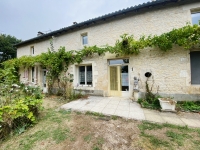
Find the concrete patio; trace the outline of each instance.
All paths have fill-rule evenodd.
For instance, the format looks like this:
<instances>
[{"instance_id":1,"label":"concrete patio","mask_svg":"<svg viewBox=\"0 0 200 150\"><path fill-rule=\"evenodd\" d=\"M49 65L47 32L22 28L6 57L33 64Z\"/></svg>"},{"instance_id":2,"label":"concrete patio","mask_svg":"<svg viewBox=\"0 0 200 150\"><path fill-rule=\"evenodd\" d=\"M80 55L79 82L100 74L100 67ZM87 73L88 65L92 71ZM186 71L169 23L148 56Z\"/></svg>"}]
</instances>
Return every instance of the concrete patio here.
<instances>
[{"instance_id":1,"label":"concrete patio","mask_svg":"<svg viewBox=\"0 0 200 150\"><path fill-rule=\"evenodd\" d=\"M166 112L161 112L153 110L145 109L141 108L139 104L127 98L113 97L104 97L90 96L88 99L73 101L69 103L65 104L61 106L61 109L64 109L69 110L69 109L77 111L84 112L88 111L101 113L107 115L113 115L122 117L127 119L144 120L160 123L167 123L184 126L196 127L200 127L200 114L196 113L186 113L182 112L178 113Z\"/></svg>"}]
</instances>

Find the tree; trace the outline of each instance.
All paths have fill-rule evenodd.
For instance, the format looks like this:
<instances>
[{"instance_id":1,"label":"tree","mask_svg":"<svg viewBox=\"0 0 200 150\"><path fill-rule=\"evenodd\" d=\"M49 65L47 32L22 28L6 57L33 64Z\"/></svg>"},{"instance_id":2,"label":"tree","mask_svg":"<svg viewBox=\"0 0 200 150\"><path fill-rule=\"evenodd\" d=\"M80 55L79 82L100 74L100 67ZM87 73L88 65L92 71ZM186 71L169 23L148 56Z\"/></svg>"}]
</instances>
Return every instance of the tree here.
<instances>
[{"instance_id":1,"label":"tree","mask_svg":"<svg viewBox=\"0 0 200 150\"><path fill-rule=\"evenodd\" d=\"M4 34L0 34L0 63L2 63L2 62L12 58L16 58L16 47L14 47L14 45L22 41L13 36Z\"/></svg>"}]
</instances>

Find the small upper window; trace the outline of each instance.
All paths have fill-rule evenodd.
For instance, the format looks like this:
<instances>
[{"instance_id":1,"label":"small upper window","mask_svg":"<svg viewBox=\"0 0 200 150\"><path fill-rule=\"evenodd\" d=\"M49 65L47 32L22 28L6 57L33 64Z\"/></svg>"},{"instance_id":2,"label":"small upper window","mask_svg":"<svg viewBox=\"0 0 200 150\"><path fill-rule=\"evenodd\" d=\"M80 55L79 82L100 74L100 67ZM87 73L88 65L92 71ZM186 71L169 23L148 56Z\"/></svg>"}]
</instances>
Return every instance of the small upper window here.
<instances>
[{"instance_id":1,"label":"small upper window","mask_svg":"<svg viewBox=\"0 0 200 150\"><path fill-rule=\"evenodd\" d=\"M85 34L80 35L82 36L82 43L83 45L87 45L88 43L88 37L87 33Z\"/></svg>"},{"instance_id":2,"label":"small upper window","mask_svg":"<svg viewBox=\"0 0 200 150\"><path fill-rule=\"evenodd\" d=\"M196 13L192 13L192 24L194 25L195 24L200 25L200 12L194 12Z\"/></svg>"},{"instance_id":3,"label":"small upper window","mask_svg":"<svg viewBox=\"0 0 200 150\"><path fill-rule=\"evenodd\" d=\"M31 46L30 52L32 56L34 53L34 46Z\"/></svg>"}]
</instances>

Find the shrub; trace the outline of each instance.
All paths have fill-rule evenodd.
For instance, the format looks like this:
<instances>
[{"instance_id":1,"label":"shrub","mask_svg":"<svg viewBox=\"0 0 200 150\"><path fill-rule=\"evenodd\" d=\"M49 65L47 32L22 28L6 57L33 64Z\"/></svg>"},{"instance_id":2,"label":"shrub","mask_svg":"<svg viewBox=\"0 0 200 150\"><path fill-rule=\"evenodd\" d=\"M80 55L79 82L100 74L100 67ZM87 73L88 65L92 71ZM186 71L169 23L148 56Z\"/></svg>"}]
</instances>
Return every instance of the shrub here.
<instances>
[{"instance_id":1,"label":"shrub","mask_svg":"<svg viewBox=\"0 0 200 150\"><path fill-rule=\"evenodd\" d=\"M32 124L36 123L36 118L38 115L42 105L42 102L41 97L42 99L41 91L39 87L30 86L26 86L23 84L19 85L15 84L6 84L5 82L0 84L0 140L4 139L6 136L10 134L12 130L18 129L20 133L21 131L19 129L25 128L23 130Z\"/></svg>"}]
</instances>

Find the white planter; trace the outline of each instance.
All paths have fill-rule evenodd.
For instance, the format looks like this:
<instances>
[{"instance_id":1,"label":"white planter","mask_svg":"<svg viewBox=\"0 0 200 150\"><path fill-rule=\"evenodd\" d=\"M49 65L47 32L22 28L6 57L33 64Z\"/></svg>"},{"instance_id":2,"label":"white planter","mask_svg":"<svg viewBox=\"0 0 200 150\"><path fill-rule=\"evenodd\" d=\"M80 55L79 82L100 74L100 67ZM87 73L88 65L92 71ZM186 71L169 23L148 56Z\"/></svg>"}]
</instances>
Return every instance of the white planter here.
<instances>
[{"instance_id":1,"label":"white planter","mask_svg":"<svg viewBox=\"0 0 200 150\"><path fill-rule=\"evenodd\" d=\"M162 109L164 111L175 111L175 107L177 102L171 99L167 98L158 98Z\"/></svg>"}]
</instances>

